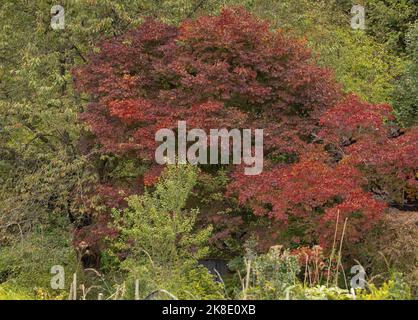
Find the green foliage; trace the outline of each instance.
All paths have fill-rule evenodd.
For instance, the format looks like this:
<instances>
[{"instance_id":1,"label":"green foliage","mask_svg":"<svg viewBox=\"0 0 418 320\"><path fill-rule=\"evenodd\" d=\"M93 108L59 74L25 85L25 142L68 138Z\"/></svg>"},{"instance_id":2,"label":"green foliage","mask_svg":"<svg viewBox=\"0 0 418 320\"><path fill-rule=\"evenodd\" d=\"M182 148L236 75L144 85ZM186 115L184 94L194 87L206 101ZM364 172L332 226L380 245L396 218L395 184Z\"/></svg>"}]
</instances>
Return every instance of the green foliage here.
<instances>
[{"instance_id":1,"label":"green foliage","mask_svg":"<svg viewBox=\"0 0 418 320\"><path fill-rule=\"evenodd\" d=\"M393 55L389 54L383 46L374 42L363 33L345 29L338 26L336 29L323 31L320 38L330 39L331 43L326 41L321 42L318 38L314 40L314 45L321 54L319 60L321 64L331 67L335 72L337 80L342 83L345 92L356 92L363 98L368 101L374 103L389 102L394 90L393 80L401 73L402 64L400 59Z\"/></svg>"},{"instance_id":2,"label":"green foliage","mask_svg":"<svg viewBox=\"0 0 418 320\"><path fill-rule=\"evenodd\" d=\"M128 198L128 209L122 211L115 209L113 213L114 225L119 233L119 237L112 243L113 255L121 258L120 269L127 272L127 278L126 283L130 289L137 279L140 284L140 293L143 297L155 290L164 289L179 297L186 299L196 297L200 299L219 297L219 285L215 283L207 269L197 266L197 260L206 256L209 250L207 242L212 230L211 226L199 231L194 231L198 210L185 210L187 200L197 180L197 168L192 166L180 165L168 167L152 192L146 191L142 196L135 195ZM132 297L133 290L128 290L128 297Z\"/></svg>"},{"instance_id":3,"label":"green foliage","mask_svg":"<svg viewBox=\"0 0 418 320\"><path fill-rule=\"evenodd\" d=\"M406 47L406 41L405 36L410 25L417 21L418 17L418 6L415 0L387 0L383 1L379 0L362 0L366 9L366 32L371 35L378 41L384 43L393 51L397 53L403 53ZM360 1L352 1L357 4Z\"/></svg>"},{"instance_id":4,"label":"green foliage","mask_svg":"<svg viewBox=\"0 0 418 320\"><path fill-rule=\"evenodd\" d=\"M219 283L215 282L214 278L205 267L196 265L195 263L185 263L169 267L166 267L144 263L144 264L129 266L130 271L125 281L126 289L125 299L134 299L135 283L137 280L139 284L139 289L138 293L140 298L144 299L157 290L164 290L168 292L178 299L184 300L191 299L203 300L212 299L223 299L222 287ZM153 298L160 299L166 299L171 297L164 293L159 293Z\"/></svg>"},{"instance_id":5,"label":"green foliage","mask_svg":"<svg viewBox=\"0 0 418 320\"><path fill-rule=\"evenodd\" d=\"M395 114L400 124L406 127L411 126L416 126L418 123L418 48L418 24L411 27L406 37L408 59L404 73L398 82L397 85L396 91L393 98L394 102L394 108Z\"/></svg>"},{"instance_id":6,"label":"green foliage","mask_svg":"<svg viewBox=\"0 0 418 320\"><path fill-rule=\"evenodd\" d=\"M144 252L148 253L154 262L161 265L174 264L181 259L198 259L206 255L208 248L203 245L207 240L211 230L211 226L194 234L193 229L198 211L193 209L189 211L185 211L186 202L197 180L197 172L195 167L189 166L174 166L168 168L153 192L146 191L142 196L134 195L127 199L129 208L122 211L115 209L113 213L114 224L121 235L117 242L121 251L129 249L129 259L137 259L144 256Z\"/></svg>"},{"instance_id":7,"label":"green foliage","mask_svg":"<svg viewBox=\"0 0 418 320\"><path fill-rule=\"evenodd\" d=\"M395 54L403 54L405 50L405 37L408 27L418 19L418 6L415 0L325 0L329 2L334 2L340 9L348 14L353 5L361 5L365 7L366 15L366 28L365 32L376 41L383 44Z\"/></svg>"},{"instance_id":8,"label":"green foliage","mask_svg":"<svg viewBox=\"0 0 418 320\"><path fill-rule=\"evenodd\" d=\"M410 288L404 280L401 274L395 272L388 281L384 282L382 286L378 288L373 284L368 285L368 290L360 290L356 293L359 300L407 300L411 299L411 293Z\"/></svg>"},{"instance_id":9,"label":"green foliage","mask_svg":"<svg viewBox=\"0 0 418 320\"><path fill-rule=\"evenodd\" d=\"M65 8L65 30L54 30L50 27L52 2L47 0L33 1L19 0L13 1L7 0L1 2L0 11L0 207L1 242L6 244L17 235L5 226L12 223L20 225L25 234L33 225L49 223L49 215L83 215L83 205L89 201L87 197L88 185L97 180L104 181L108 174L99 155L93 151L87 156L82 156L79 146L83 146L80 136L83 129L77 121L77 115L84 107L85 99L73 91L71 70L77 65L85 62L99 40L121 34L142 22L145 16L157 16L168 22L176 22L188 15L197 4L198 0L168 0L164 1L144 0L119 1L115 0L98 1L94 0L84 1L63 0L59 4ZM123 173L122 164L117 169Z\"/></svg>"},{"instance_id":10,"label":"green foliage","mask_svg":"<svg viewBox=\"0 0 418 320\"><path fill-rule=\"evenodd\" d=\"M384 282L379 286L373 282L367 283L366 289L357 289L355 292L335 286L326 286L321 284L313 285L303 285L297 276L300 271L300 267L298 259L294 255L290 255L288 251L282 251L281 246L277 246L271 248L267 254L256 256L247 256L245 262L247 268L250 272L242 282L243 291L239 294L239 298L270 299L303 300L406 300L411 299L411 291L410 287L406 282L402 274L395 272L392 273L390 279Z\"/></svg>"},{"instance_id":11,"label":"green foliage","mask_svg":"<svg viewBox=\"0 0 418 320\"><path fill-rule=\"evenodd\" d=\"M312 287L305 287L299 286L292 289L290 296L291 299L310 300L407 300L411 299L411 294L409 286L405 282L401 274L394 273L390 280L386 281L379 287L372 283L367 286L367 289L357 289L355 293L350 293L347 289L343 289L338 287L327 287L323 285L320 285Z\"/></svg>"},{"instance_id":12,"label":"green foliage","mask_svg":"<svg viewBox=\"0 0 418 320\"><path fill-rule=\"evenodd\" d=\"M39 228L32 232L22 236L22 239L11 246L4 247L0 249L0 280L3 291L6 288L12 289L27 296L33 296L36 288L42 289L45 293L57 294L57 291L53 292L50 286L50 282L52 276L50 272L52 266L56 265L60 265L64 267L66 279L65 284L67 290L69 286L71 275L78 270L77 259L68 234L59 229L51 230L43 230Z\"/></svg>"},{"instance_id":13,"label":"green foliage","mask_svg":"<svg viewBox=\"0 0 418 320\"><path fill-rule=\"evenodd\" d=\"M85 141L80 141L80 136L84 129L77 121L77 115L84 107L85 99L74 92L71 71L76 65L84 63L99 40L121 34L141 23L146 15L157 16L168 22L177 22L189 14L199 1L179 0L155 1L134 0L122 2L115 0L97 1L93 0L83 1L64 0L59 3L65 8L65 30L54 30L50 27L52 2L47 0L32 1L20 0L5 0L0 4L0 244L3 248L2 266L6 274L10 268L25 288L45 284L46 279L35 281L26 272L15 269L34 268L31 252L38 252L40 257L49 256L44 265L38 260L39 268L47 269L65 259L55 254L47 255L47 249L54 253L58 248L50 248L56 241L51 235L49 244L40 241L32 231L36 226L56 230L58 236L66 234L71 221L59 222L68 216L76 220L86 213L85 205L89 204L89 186L98 181L104 182L108 176L120 178L142 169L137 164L120 159L113 172L108 172L108 159L103 159L94 150L85 156Z\"/></svg>"},{"instance_id":14,"label":"green foliage","mask_svg":"<svg viewBox=\"0 0 418 320\"><path fill-rule=\"evenodd\" d=\"M8 285L0 285L0 300L33 300L34 296L33 295L26 292L21 289L15 288Z\"/></svg>"},{"instance_id":15,"label":"green foliage","mask_svg":"<svg viewBox=\"0 0 418 320\"><path fill-rule=\"evenodd\" d=\"M246 261L248 282L249 286L246 286L244 282L242 295L255 299L271 300L284 299L290 289L298 284L297 274L300 272L300 268L297 256L293 256L287 251L282 251L280 246L272 247L267 254L261 255L254 255L250 253Z\"/></svg>"},{"instance_id":16,"label":"green foliage","mask_svg":"<svg viewBox=\"0 0 418 320\"><path fill-rule=\"evenodd\" d=\"M322 285L311 287L304 287L300 286L291 291L290 297L291 299L306 300L352 300L353 296L349 292L348 290L337 287L329 287Z\"/></svg>"}]
</instances>

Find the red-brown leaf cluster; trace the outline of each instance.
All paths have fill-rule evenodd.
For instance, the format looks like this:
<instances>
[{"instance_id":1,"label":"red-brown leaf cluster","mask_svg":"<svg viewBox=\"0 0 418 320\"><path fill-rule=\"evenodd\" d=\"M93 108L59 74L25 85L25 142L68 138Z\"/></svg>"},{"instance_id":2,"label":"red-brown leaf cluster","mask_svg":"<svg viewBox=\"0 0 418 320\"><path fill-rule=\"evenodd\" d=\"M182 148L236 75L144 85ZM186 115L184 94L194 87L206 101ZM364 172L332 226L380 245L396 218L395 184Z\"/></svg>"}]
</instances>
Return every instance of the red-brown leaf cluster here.
<instances>
[{"instance_id":1,"label":"red-brown leaf cluster","mask_svg":"<svg viewBox=\"0 0 418 320\"><path fill-rule=\"evenodd\" d=\"M149 19L130 33L102 42L99 52L90 55L90 63L74 71L78 91L88 94L92 101L79 118L90 127L96 138L101 152L140 158L152 164L156 144L154 140L156 131L161 128L176 128L178 120L185 120L189 128L264 128L265 169L261 175L253 177L244 176L237 170L232 176L226 197L237 197L240 205L250 207L256 215L267 215L285 227L294 216L312 222L317 240L326 246L334 230L337 213L341 223L348 217L347 235L350 240L358 240L379 218L386 204L374 198L373 194L363 188L368 182L361 168L372 165L380 174L395 174L399 179L415 180L417 152L417 130L413 129L397 137L390 137L387 123L392 120L390 106L365 103L353 95L344 99L331 71L317 66L310 51L303 42L287 37L282 30L271 31L270 26L239 8L226 8L217 16L204 16L197 19L184 21L178 28ZM154 183L159 172L155 167L143 178L146 184ZM337 158L329 150L330 146L340 154Z\"/></svg>"}]
</instances>

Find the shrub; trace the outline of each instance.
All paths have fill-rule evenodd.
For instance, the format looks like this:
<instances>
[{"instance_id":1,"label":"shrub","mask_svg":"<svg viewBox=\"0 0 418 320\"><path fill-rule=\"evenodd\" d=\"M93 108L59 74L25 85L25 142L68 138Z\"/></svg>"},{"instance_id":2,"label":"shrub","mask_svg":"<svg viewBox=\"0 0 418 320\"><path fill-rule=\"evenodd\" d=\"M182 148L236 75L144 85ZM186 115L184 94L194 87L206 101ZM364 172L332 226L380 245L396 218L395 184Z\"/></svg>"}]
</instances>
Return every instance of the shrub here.
<instances>
[{"instance_id":1,"label":"shrub","mask_svg":"<svg viewBox=\"0 0 418 320\"><path fill-rule=\"evenodd\" d=\"M285 299L288 290L299 283L297 278L300 268L297 257L290 254L289 251L282 251L281 246L276 246L271 248L267 254L261 255L247 256L246 263L246 279L243 279L243 290L240 295L241 298L248 299L270 300Z\"/></svg>"},{"instance_id":2,"label":"shrub","mask_svg":"<svg viewBox=\"0 0 418 320\"><path fill-rule=\"evenodd\" d=\"M383 285L379 288L372 284L368 285L368 290L361 290L356 293L359 300L406 300L411 299L411 294L410 287L406 283L403 278L402 274L398 273L393 273L390 279L383 283Z\"/></svg>"},{"instance_id":3,"label":"shrub","mask_svg":"<svg viewBox=\"0 0 418 320\"><path fill-rule=\"evenodd\" d=\"M113 213L114 225L119 234L117 238L113 240L111 253L120 261L120 269L126 273L127 297L133 298L135 281L139 281L139 294L143 298L155 290L164 289L179 298L187 299L194 298L204 299L221 297L220 290L221 289L207 269L197 265L197 260L204 257L208 252L207 242L211 233L211 226L199 231L194 230L198 210L185 210L187 200L196 183L197 175L197 168L192 166L181 165L167 167L152 192L147 191L141 196L134 195L127 199L128 208L122 211L115 209Z\"/></svg>"},{"instance_id":4,"label":"shrub","mask_svg":"<svg viewBox=\"0 0 418 320\"><path fill-rule=\"evenodd\" d=\"M51 277L51 267L55 265L60 265L64 267L66 281L64 290L68 290L72 274L78 270L78 261L70 240L69 234L59 229L51 229L43 230L38 228L13 245L1 248L0 251L0 282L3 288L18 288L18 292L35 297L35 293L36 289L40 290L51 296L59 295L60 291L52 290L50 285Z\"/></svg>"},{"instance_id":5,"label":"shrub","mask_svg":"<svg viewBox=\"0 0 418 320\"><path fill-rule=\"evenodd\" d=\"M418 218L416 212L402 212L392 208L389 213L385 214L381 225L368 234L362 243L347 248L351 254L352 258L358 259L368 272L370 277L376 278L376 283L380 285L385 279L390 278L392 270L396 270L404 275L404 279L411 287L413 293L416 297L418 293Z\"/></svg>"},{"instance_id":6,"label":"shrub","mask_svg":"<svg viewBox=\"0 0 418 320\"><path fill-rule=\"evenodd\" d=\"M17 289L8 285L6 285L2 284L1 286L0 284L0 300L32 300L34 299L34 295L29 293L26 291L21 289Z\"/></svg>"},{"instance_id":7,"label":"shrub","mask_svg":"<svg viewBox=\"0 0 418 320\"><path fill-rule=\"evenodd\" d=\"M318 285L313 287L298 287L293 290L291 294L291 299L306 300L352 300L353 297L348 290L337 287L329 287L322 285Z\"/></svg>"}]
</instances>

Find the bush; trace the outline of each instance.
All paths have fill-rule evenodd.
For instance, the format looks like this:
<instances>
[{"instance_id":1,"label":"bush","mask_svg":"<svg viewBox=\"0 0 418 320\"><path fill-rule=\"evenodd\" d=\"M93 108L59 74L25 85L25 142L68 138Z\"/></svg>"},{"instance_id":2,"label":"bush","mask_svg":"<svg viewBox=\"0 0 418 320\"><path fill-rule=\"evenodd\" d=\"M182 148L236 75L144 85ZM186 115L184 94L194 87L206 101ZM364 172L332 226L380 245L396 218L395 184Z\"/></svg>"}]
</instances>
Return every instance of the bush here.
<instances>
[{"instance_id":1,"label":"bush","mask_svg":"<svg viewBox=\"0 0 418 320\"><path fill-rule=\"evenodd\" d=\"M179 263L175 266L165 267L142 262L139 264L129 266L129 271L128 275L125 281L126 290L125 299L133 299L135 296L135 283L138 282L139 286L138 294L140 299L169 299L174 297L183 300L194 300L221 299L225 298L223 293L221 284L215 281L214 277L205 267L197 265L195 262L187 262ZM128 267L125 263L124 267Z\"/></svg>"},{"instance_id":2,"label":"bush","mask_svg":"<svg viewBox=\"0 0 418 320\"><path fill-rule=\"evenodd\" d=\"M373 284L368 285L368 290L361 290L357 292L357 299L362 300L407 300L411 299L411 293L410 288L407 284L403 278L402 274L398 273L393 273L391 277L388 281L384 282L380 289Z\"/></svg>"},{"instance_id":3,"label":"bush","mask_svg":"<svg viewBox=\"0 0 418 320\"><path fill-rule=\"evenodd\" d=\"M337 287L329 287L322 285L311 287L304 287L300 286L295 288L291 293L290 298L300 300L349 300L353 299L353 297L348 290Z\"/></svg>"},{"instance_id":4,"label":"bush","mask_svg":"<svg viewBox=\"0 0 418 320\"><path fill-rule=\"evenodd\" d=\"M155 290L165 289L178 298L187 299L194 298L205 299L221 298L220 288L208 270L197 265L197 260L204 257L208 252L207 242L211 232L211 226L199 231L194 231L198 210L185 210L187 200L197 180L197 168L192 166L181 165L168 167L163 173L153 192L146 191L142 196L132 196L128 198L128 209L121 211L115 209L113 213L114 225L120 233L112 246L112 253L120 262L120 268L126 272L126 283L128 290L126 297L133 298L135 280L139 282L139 293L142 299Z\"/></svg>"},{"instance_id":5,"label":"bush","mask_svg":"<svg viewBox=\"0 0 418 320\"><path fill-rule=\"evenodd\" d=\"M77 259L68 234L58 229L46 230L36 229L32 233L28 234L18 242L13 245L1 248L0 251L0 281L4 293L5 288L19 288L9 291L29 296L35 296L35 290L40 290L46 294L52 296L59 294L61 292L52 290L50 285L51 277L51 267L55 265L60 265L64 267L66 279L65 284L65 289L68 290L71 276L78 268Z\"/></svg>"},{"instance_id":6,"label":"bush","mask_svg":"<svg viewBox=\"0 0 418 320\"><path fill-rule=\"evenodd\" d=\"M366 236L365 240L360 245L347 247L353 258L358 259L368 272L371 277L378 277L377 280L390 278L392 269L403 273L404 279L410 286L416 296L418 293L418 219L416 212L402 212L392 208L389 213L385 215L381 226L376 228Z\"/></svg>"},{"instance_id":7,"label":"bush","mask_svg":"<svg viewBox=\"0 0 418 320\"><path fill-rule=\"evenodd\" d=\"M243 290L240 294L240 297L245 299L274 300L285 298L288 290L295 286L299 283L297 276L300 271L300 268L297 257L290 254L289 251L282 251L281 246L270 247L268 254L258 255L250 252L245 259L246 269L246 279L242 279L242 284Z\"/></svg>"},{"instance_id":8,"label":"bush","mask_svg":"<svg viewBox=\"0 0 418 320\"><path fill-rule=\"evenodd\" d=\"M32 300L34 299L34 295L29 293L24 290L19 289L8 285L0 285L0 300Z\"/></svg>"}]
</instances>

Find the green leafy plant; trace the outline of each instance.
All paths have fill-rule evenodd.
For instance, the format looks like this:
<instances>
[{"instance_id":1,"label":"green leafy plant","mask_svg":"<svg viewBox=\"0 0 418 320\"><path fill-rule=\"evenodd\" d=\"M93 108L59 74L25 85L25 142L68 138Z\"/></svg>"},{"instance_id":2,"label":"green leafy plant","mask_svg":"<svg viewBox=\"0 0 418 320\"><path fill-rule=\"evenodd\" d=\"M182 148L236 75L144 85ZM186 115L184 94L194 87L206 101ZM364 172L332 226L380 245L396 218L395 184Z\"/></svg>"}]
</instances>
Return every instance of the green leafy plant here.
<instances>
[{"instance_id":1,"label":"green leafy plant","mask_svg":"<svg viewBox=\"0 0 418 320\"><path fill-rule=\"evenodd\" d=\"M42 229L38 228L31 233L26 235L19 241L10 246L6 246L0 249L0 282L3 289L14 290L27 296L35 296L36 291L41 292L52 297L61 294L62 290L52 290L50 285L51 277L51 267L55 265L60 265L64 268L65 274L65 290L69 289L70 280L73 274L78 271L79 267L74 248L72 247L69 234L57 229Z\"/></svg>"},{"instance_id":2,"label":"green leafy plant","mask_svg":"<svg viewBox=\"0 0 418 320\"><path fill-rule=\"evenodd\" d=\"M112 253L120 262L120 269L126 272L127 297L131 299L135 290L135 283L139 284L136 295L143 298L155 290L167 290L176 297L185 299L196 298L220 298L220 287L206 268L197 266L198 259L205 257L209 250L207 242L212 230L211 226L198 231L194 230L198 210L186 210L187 200L197 180L197 168L192 166L180 165L168 167L162 175L153 192L147 191L142 195L135 195L127 198L128 208L122 211L117 209L113 211L114 225L119 233L112 246Z\"/></svg>"},{"instance_id":3,"label":"green leafy plant","mask_svg":"<svg viewBox=\"0 0 418 320\"><path fill-rule=\"evenodd\" d=\"M239 295L240 298L247 299L265 299L269 300L284 299L290 289L299 283L297 276L300 271L299 261L297 257L292 255L286 250L283 251L281 246L275 246L270 248L268 254L256 255L254 251L247 251L247 255L244 259L246 276L242 281L242 290Z\"/></svg>"},{"instance_id":4,"label":"green leafy plant","mask_svg":"<svg viewBox=\"0 0 418 320\"><path fill-rule=\"evenodd\" d=\"M402 274L394 272L389 280L385 282L379 287L373 284L369 284L367 290L360 290L356 292L358 300L406 300L411 299L411 293L410 288L403 278Z\"/></svg>"}]
</instances>

